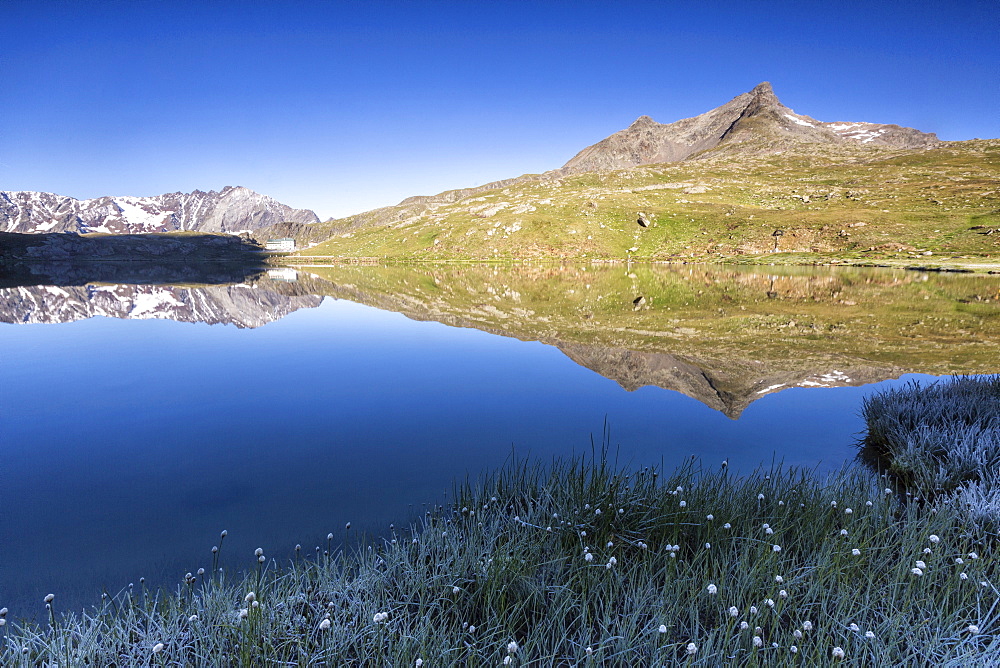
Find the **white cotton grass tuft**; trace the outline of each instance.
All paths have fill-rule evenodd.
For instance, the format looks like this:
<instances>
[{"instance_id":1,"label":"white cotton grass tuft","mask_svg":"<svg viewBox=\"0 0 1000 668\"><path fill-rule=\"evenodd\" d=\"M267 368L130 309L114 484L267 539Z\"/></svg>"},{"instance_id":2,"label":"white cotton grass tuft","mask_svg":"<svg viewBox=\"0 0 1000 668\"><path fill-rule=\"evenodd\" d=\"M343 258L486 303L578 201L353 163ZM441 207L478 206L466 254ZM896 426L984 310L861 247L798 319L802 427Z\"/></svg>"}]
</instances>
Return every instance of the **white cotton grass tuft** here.
<instances>
[{"instance_id":1,"label":"white cotton grass tuft","mask_svg":"<svg viewBox=\"0 0 1000 668\"><path fill-rule=\"evenodd\" d=\"M153 654L157 654L163 651L164 647L164 645L161 641L161 643L156 643L152 648L152 652Z\"/></svg>"},{"instance_id":2,"label":"white cotton grass tuft","mask_svg":"<svg viewBox=\"0 0 1000 668\"><path fill-rule=\"evenodd\" d=\"M331 620L328 618L324 618L319 625L319 629L324 631L330 629L331 625Z\"/></svg>"},{"instance_id":3,"label":"white cotton grass tuft","mask_svg":"<svg viewBox=\"0 0 1000 668\"><path fill-rule=\"evenodd\" d=\"M245 595L244 600L247 604L254 602L256 599L255 592L251 591Z\"/></svg>"},{"instance_id":4,"label":"white cotton grass tuft","mask_svg":"<svg viewBox=\"0 0 1000 668\"><path fill-rule=\"evenodd\" d=\"M941 541L940 537L934 534L931 534L928 538L929 542L933 544L937 544Z\"/></svg>"},{"instance_id":5,"label":"white cotton grass tuft","mask_svg":"<svg viewBox=\"0 0 1000 668\"><path fill-rule=\"evenodd\" d=\"M852 550L852 556L859 556L861 555L861 551L859 549L855 548L853 549Z\"/></svg>"},{"instance_id":6,"label":"white cotton grass tuft","mask_svg":"<svg viewBox=\"0 0 1000 668\"><path fill-rule=\"evenodd\" d=\"M373 617L373 623L382 623L386 622L389 616L389 612L378 612Z\"/></svg>"},{"instance_id":7,"label":"white cotton grass tuft","mask_svg":"<svg viewBox=\"0 0 1000 668\"><path fill-rule=\"evenodd\" d=\"M687 644L686 651L687 655L692 656L696 654L698 650L698 646L692 642Z\"/></svg>"},{"instance_id":8,"label":"white cotton grass tuft","mask_svg":"<svg viewBox=\"0 0 1000 668\"><path fill-rule=\"evenodd\" d=\"M717 594L718 590L717 586L714 584L709 584L706 589L707 589L708 594L713 595Z\"/></svg>"},{"instance_id":9,"label":"white cotton grass tuft","mask_svg":"<svg viewBox=\"0 0 1000 668\"><path fill-rule=\"evenodd\" d=\"M917 560L915 563L916 567L923 570L927 568L927 567L925 562L921 560Z\"/></svg>"},{"instance_id":10,"label":"white cotton grass tuft","mask_svg":"<svg viewBox=\"0 0 1000 668\"><path fill-rule=\"evenodd\" d=\"M914 575L919 577L924 575L924 572L919 568L912 568L910 572Z\"/></svg>"},{"instance_id":11,"label":"white cotton grass tuft","mask_svg":"<svg viewBox=\"0 0 1000 668\"><path fill-rule=\"evenodd\" d=\"M55 595L51 593L45 596L43 600L45 604L50 604L54 601Z\"/></svg>"},{"instance_id":12,"label":"white cotton grass tuft","mask_svg":"<svg viewBox=\"0 0 1000 668\"><path fill-rule=\"evenodd\" d=\"M805 631L809 631L813 630L813 625L811 621L807 620L802 623L802 629Z\"/></svg>"},{"instance_id":13,"label":"white cotton grass tuft","mask_svg":"<svg viewBox=\"0 0 1000 668\"><path fill-rule=\"evenodd\" d=\"M506 649L509 654L514 654L518 652L519 648L517 641L510 641L507 645Z\"/></svg>"},{"instance_id":14,"label":"white cotton grass tuft","mask_svg":"<svg viewBox=\"0 0 1000 668\"><path fill-rule=\"evenodd\" d=\"M763 641L761 637L756 635L752 637L752 643L755 647L759 648L763 646Z\"/></svg>"},{"instance_id":15,"label":"white cotton grass tuft","mask_svg":"<svg viewBox=\"0 0 1000 668\"><path fill-rule=\"evenodd\" d=\"M973 624L967 627L967 631L973 634L979 634L980 630L978 626Z\"/></svg>"},{"instance_id":16,"label":"white cotton grass tuft","mask_svg":"<svg viewBox=\"0 0 1000 668\"><path fill-rule=\"evenodd\" d=\"M739 616L739 610L736 606L731 606L728 610L728 612L729 616L734 617L734 618Z\"/></svg>"},{"instance_id":17,"label":"white cotton grass tuft","mask_svg":"<svg viewBox=\"0 0 1000 668\"><path fill-rule=\"evenodd\" d=\"M584 558L586 562L593 562L594 558L593 554L588 552L584 554Z\"/></svg>"},{"instance_id":18,"label":"white cotton grass tuft","mask_svg":"<svg viewBox=\"0 0 1000 668\"><path fill-rule=\"evenodd\" d=\"M781 552L782 549L780 545L774 544L776 545L772 545L772 551L776 553Z\"/></svg>"},{"instance_id":19,"label":"white cotton grass tuft","mask_svg":"<svg viewBox=\"0 0 1000 668\"><path fill-rule=\"evenodd\" d=\"M860 628L857 624L852 622L853 623L850 623L848 627L851 631L856 632L860 632Z\"/></svg>"},{"instance_id":20,"label":"white cotton grass tuft","mask_svg":"<svg viewBox=\"0 0 1000 668\"><path fill-rule=\"evenodd\" d=\"M661 624L658 629L659 634L663 634L667 633L667 627L665 624Z\"/></svg>"},{"instance_id":21,"label":"white cotton grass tuft","mask_svg":"<svg viewBox=\"0 0 1000 668\"><path fill-rule=\"evenodd\" d=\"M832 649L831 653L833 658L838 659L844 659L846 654L844 650L841 647L837 646Z\"/></svg>"}]
</instances>

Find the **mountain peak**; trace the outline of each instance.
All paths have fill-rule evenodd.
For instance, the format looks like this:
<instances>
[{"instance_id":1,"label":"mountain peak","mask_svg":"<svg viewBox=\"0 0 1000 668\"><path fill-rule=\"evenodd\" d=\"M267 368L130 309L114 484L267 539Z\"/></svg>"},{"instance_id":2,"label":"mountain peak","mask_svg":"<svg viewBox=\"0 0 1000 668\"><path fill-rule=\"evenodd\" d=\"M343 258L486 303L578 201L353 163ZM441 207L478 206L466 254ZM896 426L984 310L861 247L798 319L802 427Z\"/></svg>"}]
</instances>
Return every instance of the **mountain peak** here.
<instances>
[{"instance_id":1,"label":"mountain peak","mask_svg":"<svg viewBox=\"0 0 1000 668\"><path fill-rule=\"evenodd\" d=\"M681 161L717 149L736 154L779 152L789 150L812 151L816 145L825 144L848 146L869 145L908 149L926 149L939 143L935 135L893 125L870 123L839 123L823 122L794 112L779 101L770 83L765 81L721 106L697 116L665 124L656 123L648 116L642 115L628 127L581 151L558 170L563 174L635 167L639 165Z\"/></svg>"},{"instance_id":2,"label":"mountain peak","mask_svg":"<svg viewBox=\"0 0 1000 668\"><path fill-rule=\"evenodd\" d=\"M641 115L628 127L633 128L639 128L649 126L655 126L660 125L649 116L647 115Z\"/></svg>"}]
</instances>

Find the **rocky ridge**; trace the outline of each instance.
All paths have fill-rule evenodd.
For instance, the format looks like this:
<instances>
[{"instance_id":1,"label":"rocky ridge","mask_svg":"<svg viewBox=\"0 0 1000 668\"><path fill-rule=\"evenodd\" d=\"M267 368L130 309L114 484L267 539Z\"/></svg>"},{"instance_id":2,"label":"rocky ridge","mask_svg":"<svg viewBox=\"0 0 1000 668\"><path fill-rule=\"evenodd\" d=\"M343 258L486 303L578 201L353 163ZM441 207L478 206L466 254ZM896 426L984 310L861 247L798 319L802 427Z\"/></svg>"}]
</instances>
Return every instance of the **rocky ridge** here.
<instances>
[{"instance_id":1,"label":"rocky ridge","mask_svg":"<svg viewBox=\"0 0 1000 668\"><path fill-rule=\"evenodd\" d=\"M648 116L640 116L632 125L582 150L556 172L561 175L612 169L623 169L641 165L681 161L701 157L703 153L727 145L729 152L752 149L754 143L764 139L772 152L793 148L808 149L810 144L854 145L903 149L923 149L935 147L939 142L935 134L895 125L861 122L823 122L802 114L797 114L778 100L769 82L763 82L750 91L734 98L725 104L698 116L664 124L658 123Z\"/></svg>"},{"instance_id":2,"label":"rocky ridge","mask_svg":"<svg viewBox=\"0 0 1000 668\"><path fill-rule=\"evenodd\" d=\"M69 232L76 233L136 234L162 232L189 231L232 234L251 231L287 221L303 224L320 222L315 213L304 209L294 209L271 198L244 187L227 186L218 192L196 190L190 193L172 193L148 197L112 196L81 200L45 192L21 191L0 191L0 231L23 233Z\"/></svg>"}]
</instances>

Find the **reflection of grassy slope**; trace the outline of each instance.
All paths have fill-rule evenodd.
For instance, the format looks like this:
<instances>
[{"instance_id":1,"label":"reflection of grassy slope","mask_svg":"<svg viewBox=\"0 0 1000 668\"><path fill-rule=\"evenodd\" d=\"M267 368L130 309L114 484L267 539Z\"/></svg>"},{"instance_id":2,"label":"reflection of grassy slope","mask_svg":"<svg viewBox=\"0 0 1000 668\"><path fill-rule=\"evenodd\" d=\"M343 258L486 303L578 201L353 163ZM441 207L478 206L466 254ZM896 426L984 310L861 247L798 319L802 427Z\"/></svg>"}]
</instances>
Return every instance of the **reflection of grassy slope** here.
<instances>
[{"instance_id":1,"label":"reflection of grassy slope","mask_svg":"<svg viewBox=\"0 0 1000 668\"><path fill-rule=\"evenodd\" d=\"M486 266L448 267L331 267L310 270L337 286L324 291L419 318L484 329L525 339L619 347L648 352L668 352L718 360L753 360L779 367L801 365L802 360L843 358L937 373L1000 370L1000 279L979 275L922 274L897 270L813 269L750 270L727 267L643 265L632 268L568 266L494 268ZM636 310L633 301L641 296L645 302Z\"/></svg>"},{"instance_id":2,"label":"reflection of grassy slope","mask_svg":"<svg viewBox=\"0 0 1000 668\"><path fill-rule=\"evenodd\" d=\"M327 232L339 235L309 251L309 255L370 256L422 259L493 259L557 257L623 258L631 247L635 257L662 259L689 257L740 257L749 260L774 251L775 230L784 230L777 250L861 259L918 259L928 249L937 255L978 257L1000 254L1000 234L985 235L969 228L978 225L1000 229L1000 140L945 143L943 148L918 153L880 149L828 152L806 157L800 155L724 156L617 171L529 181L436 205L421 202L387 209L399 221L385 226L345 219L324 224ZM645 212L654 223L646 230L636 225L637 212ZM682 184L706 186L707 191L686 193Z\"/></svg>"}]
</instances>

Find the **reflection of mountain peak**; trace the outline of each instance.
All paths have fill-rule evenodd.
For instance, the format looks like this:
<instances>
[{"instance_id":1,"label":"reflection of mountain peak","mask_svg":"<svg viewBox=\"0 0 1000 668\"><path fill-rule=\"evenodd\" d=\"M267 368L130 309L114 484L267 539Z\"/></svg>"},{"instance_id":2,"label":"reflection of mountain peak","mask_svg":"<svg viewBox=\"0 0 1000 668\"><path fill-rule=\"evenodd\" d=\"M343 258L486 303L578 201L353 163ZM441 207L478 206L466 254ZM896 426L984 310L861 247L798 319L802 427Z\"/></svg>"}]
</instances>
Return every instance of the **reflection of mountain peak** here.
<instances>
[{"instance_id":1,"label":"reflection of mountain peak","mask_svg":"<svg viewBox=\"0 0 1000 668\"><path fill-rule=\"evenodd\" d=\"M94 285L59 287L53 286L35 286L0 289L0 322L28 324L69 322L99 316L123 319L169 319L184 322L201 322L211 324L233 324L240 328L255 328L283 317L300 308L313 308L321 303L322 297L311 295L288 295L277 286L268 290L268 281L257 284L239 284L193 288L157 285Z\"/></svg>"},{"instance_id":2,"label":"reflection of mountain peak","mask_svg":"<svg viewBox=\"0 0 1000 668\"><path fill-rule=\"evenodd\" d=\"M646 386L655 386L679 392L693 398L733 419L737 419L752 402L770 393L793 387L824 387L857 386L900 376L904 371L891 367L839 367L828 371L771 369L759 362L721 363L686 358L667 353L647 352L584 344L561 343L556 346L574 362L614 381L630 392Z\"/></svg>"}]
</instances>

